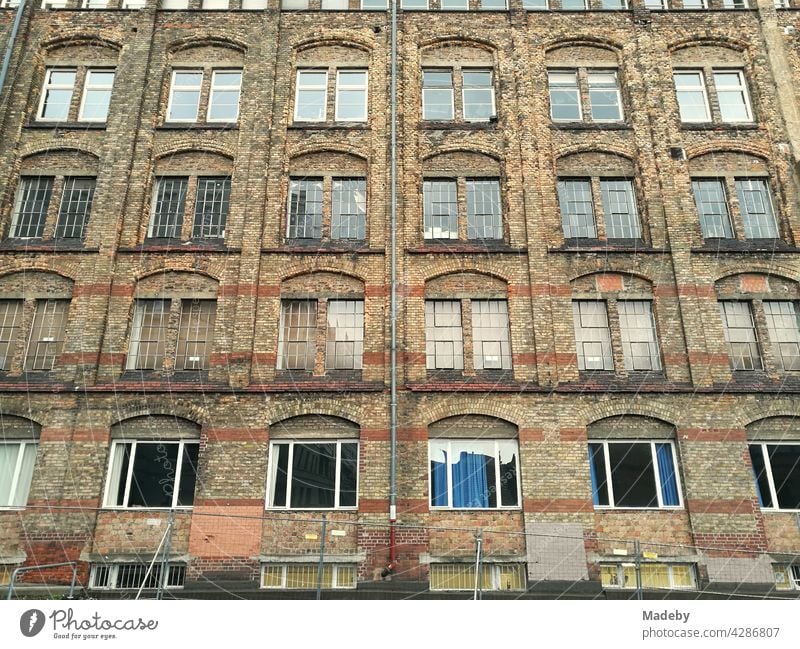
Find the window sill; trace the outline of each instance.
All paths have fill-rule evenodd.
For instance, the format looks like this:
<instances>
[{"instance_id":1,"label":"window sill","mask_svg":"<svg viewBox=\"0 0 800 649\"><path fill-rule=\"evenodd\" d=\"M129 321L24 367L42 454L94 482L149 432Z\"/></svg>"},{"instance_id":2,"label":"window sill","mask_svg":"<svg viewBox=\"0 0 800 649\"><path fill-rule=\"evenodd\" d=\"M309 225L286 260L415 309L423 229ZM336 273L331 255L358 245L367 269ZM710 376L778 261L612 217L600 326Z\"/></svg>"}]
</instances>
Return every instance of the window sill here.
<instances>
[{"instance_id":1,"label":"window sill","mask_svg":"<svg viewBox=\"0 0 800 649\"><path fill-rule=\"evenodd\" d=\"M333 381L343 381L362 382L362 370L345 370L326 369L324 375L313 375L311 371L297 370L286 370L278 369L276 372L276 380L285 381L291 381L297 384L314 384L327 383Z\"/></svg>"},{"instance_id":2,"label":"window sill","mask_svg":"<svg viewBox=\"0 0 800 649\"><path fill-rule=\"evenodd\" d=\"M25 129L40 130L90 130L103 131L107 129L107 122L71 122L67 121L61 122L31 121L24 126Z\"/></svg>"},{"instance_id":3,"label":"window sill","mask_svg":"<svg viewBox=\"0 0 800 649\"><path fill-rule=\"evenodd\" d=\"M623 121L617 122L612 121L608 122L565 121L564 122L556 121L552 121L550 127L551 129L558 130L598 131L615 130L633 130L633 127L628 123Z\"/></svg>"},{"instance_id":4,"label":"window sill","mask_svg":"<svg viewBox=\"0 0 800 649\"><path fill-rule=\"evenodd\" d=\"M682 512L686 511L684 506L641 507L620 507L602 506L594 505L593 507L596 512Z\"/></svg>"},{"instance_id":5,"label":"window sill","mask_svg":"<svg viewBox=\"0 0 800 649\"><path fill-rule=\"evenodd\" d=\"M166 123L157 126L155 130L160 131L181 131L192 130L196 131L201 130L239 130L238 122L184 122Z\"/></svg>"},{"instance_id":6,"label":"window sill","mask_svg":"<svg viewBox=\"0 0 800 649\"><path fill-rule=\"evenodd\" d=\"M727 239L705 239L702 247L696 247L691 249L691 253L740 253L767 252L771 253L780 252L793 253L800 252L800 248L795 247L787 243L781 239L755 239L749 240Z\"/></svg>"},{"instance_id":7,"label":"window sill","mask_svg":"<svg viewBox=\"0 0 800 649\"><path fill-rule=\"evenodd\" d=\"M800 509L781 509L760 507L760 512L767 514L785 514L794 515L800 513Z\"/></svg>"},{"instance_id":8,"label":"window sill","mask_svg":"<svg viewBox=\"0 0 800 649\"><path fill-rule=\"evenodd\" d=\"M559 248L549 248L548 253L579 252L627 253L662 254L670 251L666 248L654 248L641 239L618 239L608 240L575 238L573 239L566 239L563 246Z\"/></svg>"},{"instance_id":9,"label":"window sill","mask_svg":"<svg viewBox=\"0 0 800 649\"><path fill-rule=\"evenodd\" d=\"M185 240L166 238L151 238L146 240L141 244L136 246L120 247L117 252L128 253L155 252L221 252L225 253L240 252L241 248L231 248L226 246L225 240L221 238L207 239L193 239Z\"/></svg>"},{"instance_id":10,"label":"window sill","mask_svg":"<svg viewBox=\"0 0 800 649\"><path fill-rule=\"evenodd\" d=\"M451 120L447 121L425 120L421 120L418 126L419 130L462 130L473 131L496 130L498 121L496 119L489 121L475 122Z\"/></svg>"},{"instance_id":11,"label":"window sill","mask_svg":"<svg viewBox=\"0 0 800 649\"><path fill-rule=\"evenodd\" d=\"M700 122L696 123L690 122L681 122L680 130L693 131L705 131L709 130L718 131L734 131L741 130L748 131L759 130L759 124L754 122Z\"/></svg>"},{"instance_id":12,"label":"window sill","mask_svg":"<svg viewBox=\"0 0 800 649\"><path fill-rule=\"evenodd\" d=\"M5 251L34 252L71 252L92 253L99 252L99 247L86 247L84 241L79 239L38 239L7 239L0 243L0 252Z\"/></svg>"},{"instance_id":13,"label":"window sill","mask_svg":"<svg viewBox=\"0 0 800 649\"><path fill-rule=\"evenodd\" d=\"M101 507L101 511L128 512L136 513L145 511L168 512L173 510L184 511L192 511L194 505L186 506L164 507L132 507L110 506L105 505Z\"/></svg>"},{"instance_id":14,"label":"window sill","mask_svg":"<svg viewBox=\"0 0 800 649\"><path fill-rule=\"evenodd\" d=\"M208 370L183 370L171 372L160 370L137 370L125 369L118 379L119 382L131 383L135 382L165 384L172 384L176 383L187 384L208 384Z\"/></svg>"},{"instance_id":15,"label":"window sill","mask_svg":"<svg viewBox=\"0 0 800 649\"><path fill-rule=\"evenodd\" d=\"M348 130L346 131L357 130L368 131L372 129L367 122L307 122L297 121L287 126L287 130L300 130L304 131L311 130Z\"/></svg>"},{"instance_id":16,"label":"window sill","mask_svg":"<svg viewBox=\"0 0 800 649\"><path fill-rule=\"evenodd\" d=\"M425 240L423 245L406 248L406 252L412 254L450 254L457 253L476 254L485 253L508 254L527 254L527 247L513 247L501 240L476 240L438 239Z\"/></svg>"}]
</instances>

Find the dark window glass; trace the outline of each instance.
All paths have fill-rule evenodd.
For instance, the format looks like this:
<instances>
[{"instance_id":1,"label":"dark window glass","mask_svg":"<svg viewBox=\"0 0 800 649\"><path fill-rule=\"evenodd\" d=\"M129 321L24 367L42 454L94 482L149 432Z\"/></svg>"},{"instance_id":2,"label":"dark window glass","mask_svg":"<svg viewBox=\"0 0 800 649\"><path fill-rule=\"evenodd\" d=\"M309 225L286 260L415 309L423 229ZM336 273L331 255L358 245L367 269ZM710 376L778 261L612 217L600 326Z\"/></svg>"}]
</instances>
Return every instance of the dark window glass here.
<instances>
[{"instance_id":1,"label":"dark window glass","mask_svg":"<svg viewBox=\"0 0 800 649\"><path fill-rule=\"evenodd\" d=\"M610 458L612 487L614 491L615 503L617 507L658 507L655 477L652 461L652 452L649 444L638 443L615 443L608 446Z\"/></svg>"},{"instance_id":2,"label":"dark window glass","mask_svg":"<svg viewBox=\"0 0 800 649\"><path fill-rule=\"evenodd\" d=\"M336 453L336 443L330 444L295 444L292 467L291 508L333 508L335 503Z\"/></svg>"}]
</instances>

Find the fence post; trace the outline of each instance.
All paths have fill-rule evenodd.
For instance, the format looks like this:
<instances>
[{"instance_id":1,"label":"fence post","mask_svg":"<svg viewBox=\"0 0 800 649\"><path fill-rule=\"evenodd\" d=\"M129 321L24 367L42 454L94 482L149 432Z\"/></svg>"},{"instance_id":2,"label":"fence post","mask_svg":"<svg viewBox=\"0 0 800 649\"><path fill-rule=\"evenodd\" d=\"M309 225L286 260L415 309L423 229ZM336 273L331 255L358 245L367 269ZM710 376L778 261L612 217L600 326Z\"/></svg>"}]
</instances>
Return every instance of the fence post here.
<instances>
[{"instance_id":1,"label":"fence post","mask_svg":"<svg viewBox=\"0 0 800 649\"><path fill-rule=\"evenodd\" d=\"M641 551L639 539L634 541L635 561L636 591L636 600L643 600L641 572Z\"/></svg>"},{"instance_id":2,"label":"fence post","mask_svg":"<svg viewBox=\"0 0 800 649\"><path fill-rule=\"evenodd\" d=\"M476 533L476 564L475 573L476 571L474 593L473 599L475 600L482 599L482 585L481 576L482 554L482 529L479 528Z\"/></svg>"},{"instance_id":3,"label":"fence post","mask_svg":"<svg viewBox=\"0 0 800 649\"><path fill-rule=\"evenodd\" d=\"M175 520L175 510L171 509L169 516L168 523L161 562L160 572L156 596L157 601L163 599L163 592L167 587L169 572L169 558L171 551L171 545L172 531Z\"/></svg>"},{"instance_id":4,"label":"fence post","mask_svg":"<svg viewBox=\"0 0 800 649\"><path fill-rule=\"evenodd\" d=\"M320 547L320 552L318 566L316 599L321 600L322 581L323 575L324 561L325 541L327 522L326 514L323 514L321 526Z\"/></svg>"}]
</instances>

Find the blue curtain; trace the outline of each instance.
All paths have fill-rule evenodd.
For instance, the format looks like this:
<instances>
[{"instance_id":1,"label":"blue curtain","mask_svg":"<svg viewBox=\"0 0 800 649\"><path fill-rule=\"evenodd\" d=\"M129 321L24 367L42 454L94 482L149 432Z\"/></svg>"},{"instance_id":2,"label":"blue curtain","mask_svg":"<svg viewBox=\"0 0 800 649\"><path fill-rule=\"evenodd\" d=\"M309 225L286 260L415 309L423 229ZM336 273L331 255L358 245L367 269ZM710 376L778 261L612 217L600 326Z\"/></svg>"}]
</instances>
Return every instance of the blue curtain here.
<instances>
[{"instance_id":1,"label":"blue curtain","mask_svg":"<svg viewBox=\"0 0 800 649\"><path fill-rule=\"evenodd\" d=\"M664 506L675 506L679 505L679 499L675 469L672 456L671 444L656 444L656 452L660 476L662 500Z\"/></svg>"},{"instance_id":2,"label":"blue curtain","mask_svg":"<svg viewBox=\"0 0 800 649\"><path fill-rule=\"evenodd\" d=\"M599 491L594 463L594 452L599 445L594 444L590 444L588 448L589 462L591 484L593 505L597 506L600 505Z\"/></svg>"},{"instance_id":3,"label":"blue curtain","mask_svg":"<svg viewBox=\"0 0 800 649\"><path fill-rule=\"evenodd\" d=\"M452 471L453 507L478 508L488 508L489 486L487 482L486 462L484 455L462 451L460 455L458 463L453 464Z\"/></svg>"},{"instance_id":4,"label":"blue curtain","mask_svg":"<svg viewBox=\"0 0 800 649\"><path fill-rule=\"evenodd\" d=\"M448 505L447 492L447 453L443 453L445 459L441 462L431 461L431 474L432 506L441 506L445 507Z\"/></svg>"},{"instance_id":5,"label":"blue curtain","mask_svg":"<svg viewBox=\"0 0 800 649\"><path fill-rule=\"evenodd\" d=\"M764 502L761 491L761 488L755 468L751 465L751 470L752 474L755 484L756 491L758 499L759 507L764 507Z\"/></svg>"}]
</instances>

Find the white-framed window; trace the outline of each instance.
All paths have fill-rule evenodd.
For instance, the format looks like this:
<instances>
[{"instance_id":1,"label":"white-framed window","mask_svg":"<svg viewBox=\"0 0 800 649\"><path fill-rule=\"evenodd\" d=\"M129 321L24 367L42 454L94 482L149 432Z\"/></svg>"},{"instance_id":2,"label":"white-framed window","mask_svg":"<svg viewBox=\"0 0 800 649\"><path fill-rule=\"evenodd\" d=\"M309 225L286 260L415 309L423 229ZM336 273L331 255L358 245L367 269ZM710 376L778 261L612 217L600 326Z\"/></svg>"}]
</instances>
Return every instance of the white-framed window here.
<instances>
[{"instance_id":1,"label":"white-framed window","mask_svg":"<svg viewBox=\"0 0 800 649\"><path fill-rule=\"evenodd\" d=\"M146 8L146 0L123 0L121 6L122 9L134 10L138 10Z\"/></svg>"},{"instance_id":2,"label":"white-framed window","mask_svg":"<svg viewBox=\"0 0 800 649\"><path fill-rule=\"evenodd\" d=\"M50 203L52 197L54 178L49 176L30 176L21 178L17 190L14 210L8 237L21 239L34 238L41 238L43 235Z\"/></svg>"},{"instance_id":3,"label":"white-framed window","mask_svg":"<svg viewBox=\"0 0 800 649\"><path fill-rule=\"evenodd\" d=\"M759 342L750 302L743 301L733 301L726 300L718 302L726 341L728 345L733 371L750 371L763 369Z\"/></svg>"},{"instance_id":4,"label":"white-framed window","mask_svg":"<svg viewBox=\"0 0 800 649\"><path fill-rule=\"evenodd\" d=\"M779 442L750 442L749 448L759 505L764 509L800 511L800 442Z\"/></svg>"},{"instance_id":5,"label":"white-framed window","mask_svg":"<svg viewBox=\"0 0 800 649\"><path fill-rule=\"evenodd\" d=\"M387 0L361 0L361 8L365 10L387 10Z\"/></svg>"},{"instance_id":6,"label":"white-framed window","mask_svg":"<svg viewBox=\"0 0 800 649\"><path fill-rule=\"evenodd\" d=\"M300 510L317 509L356 509L358 502L358 475L359 443L353 440L287 441L278 440L270 443L270 450L267 491L267 508Z\"/></svg>"},{"instance_id":7,"label":"white-framed window","mask_svg":"<svg viewBox=\"0 0 800 649\"><path fill-rule=\"evenodd\" d=\"M495 100L493 78L493 72L489 69L462 69L462 95L464 119L468 121L486 121L495 116Z\"/></svg>"},{"instance_id":8,"label":"white-framed window","mask_svg":"<svg viewBox=\"0 0 800 649\"><path fill-rule=\"evenodd\" d=\"M431 591L473 591L476 585L476 566L474 562L468 563L441 563L437 562L429 564L429 586ZM482 563L480 580L477 584L482 591L524 591L526 587L526 566L522 563Z\"/></svg>"},{"instance_id":9,"label":"white-framed window","mask_svg":"<svg viewBox=\"0 0 800 649\"><path fill-rule=\"evenodd\" d=\"M778 229L773 208L768 182L766 178L735 178L735 185L744 227L744 234L747 239L774 239L779 237Z\"/></svg>"},{"instance_id":10,"label":"white-framed window","mask_svg":"<svg viewBox=\"0 0 800 649\"><path fill-rule=\"evenodd\" d=\"M198 441L182 440L175 441L159 440L114 440L111 447L105 492L104 507L130 509L189 508L193 506L197 472L199 445Z\"/></svg>"},{"instance_id":11,"label":"white-framed window","mask_svg":"<svg viewBox=\"0 0 800 649\"><path fill-rule=\"evenodd\" d=\"M86 73L83 95L80 107L78 121L106 122L116 73L113 69L89 69Z\"/></svg>"},{"instance_id":12,"label":"white-framed window","mask_svg":"<svg viewBox=\"0 0 800 649\"><path fill-rule=\"evenodd\" d=\"M59 299L36 300L36 308L29 338L24 367L25 371L49 371L53 369L56 361L61 352L64 341L67 315L69 307L69 300Z\"/></svg>"},{"instance_id":13,"label":"white-framed window","mask_svg":"<svg viewBox=\"0 0 800 649\"><path fill-rule=\"evenodd\" d=\"M424 10L428 9L428 0L402 0L402 10L412 10L419 9Z\"/></svg>"},{"instance_id":14,"label":"white-framed window","mask_svg":"<svg viewBox=\"0 0 800 649\"><path fill-rule=\"evenodd\" d=\"M673 72L673 78L675 86L681 121L686 122L711 122L711 116L703 71L682 70Z\"/></svg>"},{"instance_id":15,"label":"white-framed window","mask_svg":"<svg viewBox=\"0 0 800 649\"><path fill-rule=\"evenodd\" d=\"M612 179L600 178L600 185L602 204L607 239L638 239L642 236L632 179Z\"/></svg>"},{"instance_id":16,"label":"white-framed window","mask_svg":"<svg viewBox=\"0 0 800 649\"><path fill-rule=\"evenodd\" d=\"M708 9L708 0L683 0L682 5L682 9Z\"/></svg>"},{"instance_id":17,"label":"white-framed window","mask_svg":"<svg viewBox=\"0 0 800 649\"><path fill-rule=\"evenodd\" d=\"M77 68L48 68L45 73L45 79L40 102L37 119L41 121L67 121L69 116L72 97L75 87L77 72Z\"/></svg>"},{"instance_id":18,"label":"white-framed window","mask_svg":"<svg viewBox=\"0 0 800 649\"><path fill-rule=\"evenodd\" d=\"M104 9L108 7L108 0L83 0L83 8L92 9Z\"/></svg>"},{"instance_id":19,"label":"white-framed window","mask_svg":"<svg viewBox=\"0 0 800 649\"><path fill-rule=\"evenodd\" d=\"M780 362L781 369L785 371L800 371L800 314L795 303L791 301L763 301L763 306L767 324L768 333L774 354Z\"/></svg>"},{"instance_id":20,"label":"white-framed window","mask_svg":"<svg viewBox=\"0 0 800 649\"><path fill-rule=\"evenodd\" d=\"M462 370L464 365L463 354L463 341L461 311L461 302L457 300L426 300L426 367L431 370L442 369Z\"/></svg>"},{"instance_id":21,"label":"white-framed window","mask_svg":"<svg viewBox=\"0 0 800 649\"><path fill-rule=\"evenodd\" d=\"M581 121L582 113L577 70L558 70L548 72L548 82L551 112L552 121Z\"/></svg>"},{"instance_id":22,"label":"white-framed window","mask_svg":"<svg viewBox=\"0 0 800 649\"><path fill-rule=\"evenodd\" d=\"M486 10L501 11L507 9L507 5L506 0L480 0L480 10Z\"/></svg>"},{"instance_id":23,"label":"white-framed window","mask_svg":"<svg viewBox=\"0 0 800 649\"><path fill-rule=\"evenodd\" d=\"M214 70L212 76L207 118L207 122L236 122L238 118L242 75L242 70Z\"/></svg>"},{"instance_id":24,"label":"white-framed window","mask_svg":"<svg viewBox=\"0 0 800 649\"><path fill-rule=\"evenodd\" d=\"M430 481L429 486L431 508L466 509L492 509L519 508L521 502L519 472L519 454L517 441L509 439L484 440L468 439L435 439L429 441Z\"/></svg>"},{"instance_id":25,"label":"white-framed window","mask_svg":"<svg viewBox=\"0 0 800 649\"><path fill-rule=\"evenodd\" d=\"M362 370L364 318L364 300L328 300L327 307L327 318L325 364L326 369Z\"/></svg>"},{"instance_id":26,"label":"white-framed window","mask_svg":"<svg viewBox=\"0 0 800 649\"><path fill-rule=\"evenodd\" d=\"M572 179L559 179L557 187L564 234L565 239L578 238L586 238L595 239L597 236L590 178L574 178Z\"/></svg>"},{"instance_id":27,"label":"white-framed window","mask_svg":"<svg viewBox=\"0 0 800 649\"><path fill-rule=\"evenodd\" d=\"M0 0L0 8L17 8L19 5L20 0Z\"/></svg>"},{"instance_id":28,"label":"white-framed window","mask_svg":"<svg viewBox=\"0 0 800 649\"><path fill-rule=\"evenodd\" d=\"M440 0L440 10L469 10L469 0Z\"/></svg>"},{"instance_id":29,"label":"white-framed window","mask_svg":"<svg viewBox=\"0 0 800 649\"><path fill-rule=\"evenodd\" d=\"M316 122L326 121L328 71L315 69L301 69L297 70L294 121Z\"/></svg>"},{"instance_id":30,"label":"white-framed window","mask_svg":"<svg viewBox=\"0 0 800 649\"><path fill-rule=\"evenodd\" d=\"M162 10L185 10L189 8L189 0L160 0L160 5Z\"/></svg>"},{"instance_id":31,"label":"white-framed window","mask_svg":"<svg viewBox=\"0 0 800 649\"><path fill-rule=\"evenodd\" d=\"M677 457L674 444L668 441L597 441L589 440L589 463L593 504L597 508L678 508L682 506L680 478L677 471Z\"/></svg>"},{"instance_id":32,"label":"white-framed window","mask_svg":"<svg viewBox=\"0 0 800 649\"><path fill-rule=\"evenodd\" d=\"M145 563L114 563L92 564L90 573L89 588L97 590L138 590L143 587L147 589L155 589L161 587L161 564L159 560L152 565ZM184 564L173 564L168 564L167 578L162 587L169 589L181 589L184 585L186 568Z\"/></svg>"},{"instance_id":33,"label":"white-framed window","mask_svg":"<svg viewBox=\"0 0 800 649\"><path fill-rule=\"evenodd\" d=\"M167 122L196 122L198 118L200 99L204 74L202 69L186 69L184 70L173 70L167 117Z\"/></svg>"},{"instance_id":34,"label":"white-framed window","mask_svg":"<svg viewBox=\"0 0 800 649\"><path fill-rule=\"evenodd\" d=\"M695 202L699 216L702 234L704 238L733 238L733 232L725 187L725 182L723 178L693 178L692 185Z\"/></svg>"},{"instance_id":35,"label":"white-framed window","mask_svg":"<svg viewBox=\"0 0 800 649\"><path fill-rule=\"evenodd\" d=\"M322 589L355 589L357 581L357 566L352 564L335 564L325 563L322 570L321 581L319 581L319 566L315 563L294 563L280 564L266 563L262 564L261 587L267 589L315 590L319 583Z\"/></svg>"},{"instance_id":36,"label":"white-framed window","mask_svg":"<svg viewBox=\"0 0 800 649\"><path fill-rule=\"evenodd\" d=\"M161 370L168 366L177 371L207 370L209 366L212 339L216 316L216 301L208 299L186 299L180 300L158 299L136 299L126 369L131 370ZM173 307L179 309L177 337L170 328L171 313Z\"/></svg>"},{"instance_id":37,"label":"white-framed window","mask_svg":"<svg viewBox=\"0 0 800 649\"><path fill-rule=\"evenodd\" d=\"M644 5L646 9L653 10L665 10L669 8L668 5L667 0L645 0Z\"/></svg>"},{"instance_id":38,"label":"white-framed window","mask_svg":"<svg viewBox=\"0 0 800 649\"><path fill-rule=\"evenodd\" d=\"M578 370L613 370L614 366L610 331L606 305L605 301L573 300L573 307L574 329L575 333L578 365Z\"/></svg>"},{"instance_id":39,"label":"white-framed window","mask_svg":"<svg viewBox=\"0 0 800 649\"><path fill-rule=\"evenodd\" d=\"M588 9L588 4L587 0L561 0L561 9L564 11L583 11Z\"/></svg>"},{"instance_id":40,"label":"white-framed window","mask_svg":"<svg viewBox=\"0 0 800 649\"><path fill-rule=\"evenodd\" d=\"M433 69L423 69L423 81L422 102L423 120L449 121L454 119L455 109L454 100L453 73L452 69Z\"/></svg>"},{"instance_id":41,"label":"white-framed window","mask_svg":"<svg viewBox=\"0 0 800 649\"><path fill-rule=\"evenodd\" d=\"M753 118L748 91L743 71L730 69L714 69L713 74L714 84L718 100L721 118L723 122L752 122Z\"/></svg>"},{"instance_id":42,"label":"white-framed window","mask_svg":"<svg viewBox=\"0 0 800 649\"><path fill-rule=\"evenodd\" d=\"M473 365L476 370L486 370L511 369L512 363L509 334L508 308L506 300L473 300L471 301L472 309L472 327Z\"/></svg>"},{"instance_id":43,"label":"white-framed window","mask_svg":"<svg viewBox=\"0 0 800 649\"><path fill-rule=\"evenodd\" d=\"M781 590L800 590L800 564L795 565L773 566L776 589Z\"/></svg>"},{"instance_id":44,"label":"white-framed window","mask_svg":"<svg viewBox=\"0 0 800 649\"><path fill-rule=\"evenodd\" d=\"M345 121L362 122L367 120L367 107L368 79L366 70L345 69L337 70L336 85L335 121Z\"/></svg>"},{"instance_id":45,"label":"white-framed window","mask_svg":"<svg viewBox=\"0 0 800 649\"><path fill-rule=\"evenodd\" d=\"M242 10L251 10L249 11L265 10L267 7L267 0L242 0L241 6Z\"/></svg>"},{"instance_id":46,"label":"white-framed window","mask_svg":"<svg viewBox=\"0 0 800 649\"><path fill-rule=\"evenodd\" d=\"M229 0L202 0L202 10L224 10L229 8Z\"/></svg>"},{"instance_id":47,"label":"white-framed window","mask_svg":"<svg viewBox=\"0 0 800 649\"><path fill-rule=\"evenodd\" d=\"M651 302L647 300L618 300L616 304L618 312L625 367L628 371L658 371L662 369Z\"/></svg>"},{"instance_id":48,"label":"white-framed window","mask_svg":"<svg viewBox=\"0 0 800 649\"><path fill-rule=\"evenodd\" d=\"M617 70L597 70L591 69L587 71L588 95L592 120L596 122L614 122L623 120L622 101ZM618 9L625 9L623 5L609 8Z\"/></svg>"},{"instance_id":49,"label":"white-framed window","mask_svg":"<svg viewBox=\"0 0 800 649\"><path fill-rule=\"evenodd\" d=\"M690 590L696 588L695 566L691 564L641 562L640 567L641 588L648 589ZM601 583L604 588L633 589L637 587L636 566L632 561L623 563L606 563L600 565Z\"/></svg>"},{"instance_id":50,"label":"white-framed window","mask_svg":"<svg viewBox=\"0 0 800 649\"><path fill-rule=\"evenodd\" d=\"M36 461L37 447L37 441L0 441L0 508L13 507L24 507L27 503L30 486Z\"/></svg>"},{"instance_id":51,"label":"white-framed window","mask_svg":"<svg viewBox=\"0 0 800 649\"><path fill-rule=\"evenodd\" d=\"M345 10L349 9L349 4L348 0L321 0L321 10Z\"/></svg>"}]
</instances>

